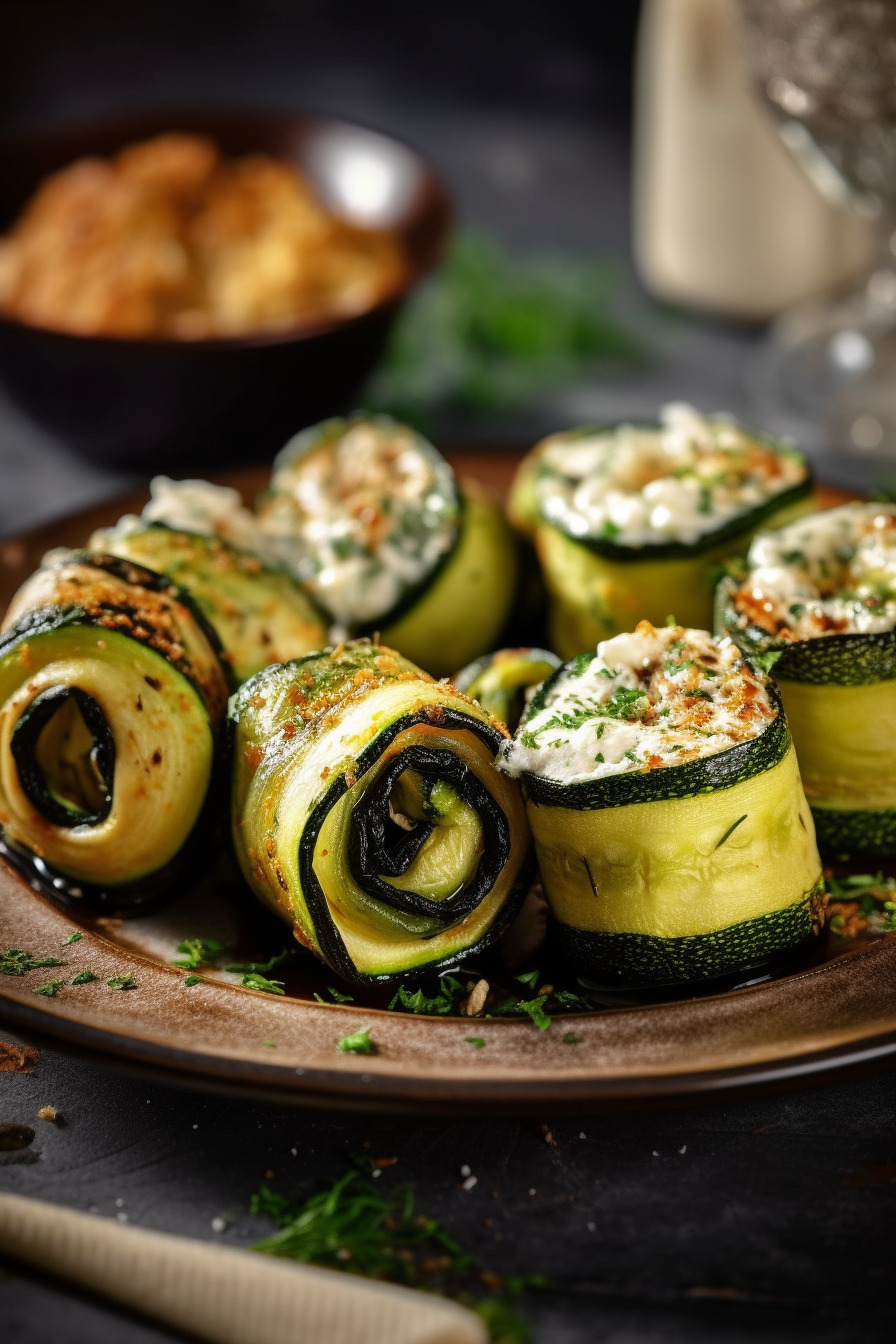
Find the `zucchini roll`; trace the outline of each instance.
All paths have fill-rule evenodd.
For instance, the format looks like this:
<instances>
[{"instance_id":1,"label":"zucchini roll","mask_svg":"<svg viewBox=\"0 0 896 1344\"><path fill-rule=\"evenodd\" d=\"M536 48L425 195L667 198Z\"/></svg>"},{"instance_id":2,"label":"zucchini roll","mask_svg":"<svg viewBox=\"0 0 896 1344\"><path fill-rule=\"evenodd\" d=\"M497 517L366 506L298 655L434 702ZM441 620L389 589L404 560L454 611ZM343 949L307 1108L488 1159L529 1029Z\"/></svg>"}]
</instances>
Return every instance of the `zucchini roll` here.
<instances>
[{"instance_id":1,"label":"zucchini roll","mask_svg":"<svg viewBox=\"0 0 896 1344\"><path fill-rule=\"evenodd\" d=\"M126 516L116 527L96 532L89 542L90 549L121 556L167 576L188 591L215 632L239 682L271 663L284 661L326 646L329 629L325 617L292 577L257 554L263 539L253 515L244 508L236 491L201 481L174 482L162 477L152 482L153 499L141 518Z\"/></svg>"},{"instance_id":2,"label":"zucchini roll","mask_svg":"<svg viewBox=\"0 0 896 1344\"><path fill-rule=\"evenodd\" d=\"M245 877L259 897L292 926L296 938L347 980L370 982L451 965L491 940L514 914L530 875L526 812L519 786L494 769L495 752L507 734L475 703L386 648L362 640L265 670L249 681L232 697L230 713L235 726L234 831L236 849Z\"/></svg>"},{"instance_id":3,"label":"zucchini roll","mask_svg":"<svg viewBox=\"0 0 896 1344\"><path fill-rule=\"evenodd\" d=\"M518 724L526 705L528 695L560 666L560 659L548 650L524 647L503 649L477 659L452 677L451 681L456 688L476 701L489 713L513 731Z\"/></svg>"},{"instance_id":4,"label":"zucchini roll","mask_svg":"<svg viewBox=\"0 0 896 1344\"><path fill-rule=\"evenodd\" d=\"M821 863L786 721L775 687L728 639L715 640L705 631L675 627L658 629L643 621L633 633L619 635L564 665L537 691L515 736L499 751L499 768L523 780L537 855L559 942L578 971L607 987L650 988L712 980L760 967L803 941L822 925L824 902Z\"/></svg>"},{"instance_id":5,"label":"zucchini roll","mask_svg":"<svg viewBox=\"0 0 896 1344\"><path fill-rule=\"evenodd\" d=\"M816 514L780 530L759 534L750 547L743 580L725 579L718 590L717 624L749 654L767 656L785 705L822 851L830 857L896 854L896 621L896 504L854 503Z\"/></svg>"},{"instance_id":6,"label":"zucchini roll","mask_svg":"<svg viewBox=\"0 0 896 1344\"><path fill-rule=\"evenodd\" d=\"M582 428L548 437L522 463L511 491L509 511L516 528L534 539L549 595L549 643L566 659L644 618L661 624L671 612L687 626L708 627L712 619L711 566L721 558L745 549L756 528L773 518L782 522L806 510L812 482L805 458L796 450L753 433L720 416L706 419L686 405L665 406L659 425Z\"/></svg>"},{"instance_id":7,"label":"zucchini roll","mask_svg":"<svg viewBox=\"0 0 896 1344\"><path fill-rule=\"evenodd\" d=\"M0 819L5 853L56 898L99 908L127 910L157 896L173 875L198 824L216 772L229 687L214 635L186 594L162 576L117 557L67 551L55 554L25 583L11 603L0 639Z\"/></svg>"},{"instance_id":8,"label":"zucchini roll","mask_svg":"<svg viewBox=\"0 0 896 1344\"><path fill-rule=\"evenodd\" d=\"M429 442L409 428L386 417L359 414L347 419L331 419L296 435L276 459L269 489L257 504L261 524L291 570L346 634L374 634L435 675L446 675L495 645L508 617L515 593L517 566L515 542L500 508L474 481L458 485L448 464Z\"/></svg>"}]
</instances>

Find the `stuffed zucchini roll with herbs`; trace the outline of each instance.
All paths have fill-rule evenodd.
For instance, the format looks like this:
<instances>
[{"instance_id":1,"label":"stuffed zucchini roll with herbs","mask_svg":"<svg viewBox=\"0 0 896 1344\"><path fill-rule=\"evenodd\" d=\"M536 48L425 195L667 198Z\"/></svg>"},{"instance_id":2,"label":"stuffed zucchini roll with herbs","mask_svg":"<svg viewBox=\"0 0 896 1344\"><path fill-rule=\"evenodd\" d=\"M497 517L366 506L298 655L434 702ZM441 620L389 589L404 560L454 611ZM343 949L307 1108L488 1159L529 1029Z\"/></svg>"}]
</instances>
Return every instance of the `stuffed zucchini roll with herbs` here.
<instances>
[{"instance_id":1,"label":"stuffed zucchini roll with herbs","mask_svg":"<svg viewBox=\"0 0 896 1344\"><path fill-rule=\"evenodd\" d=\"M281 662L326 646L329 637L326 618L292 577L258 553L265 543L254 516L244 508L237 491L202 481L175 481L157 477L152 484L153 497L142 517L126 516L113 528L100 530L90 539L90 548L129 559L167 576L188 591L216 633L240 683L269 663Z\"/></svg>"},{"instance_id":2,"label":"stuffed zucchini roll with herbs","mask_svg":"<svg viewBox=\"0 0 896 1344\"><path fill-rule=\"evenodd\" d=\"M550 651L537 648L524 647L498 650L473 661L450 679L456 688L476 701L489 713L513 731L523 714L529 694L560 666L560 659Z\"/></svg>"},{"instance_id":3,"label":"stuffed zucchini roll with herbs","mask_svg":"<svg viewBox=\"0 0 896 1344\"><path fill-rule=\"evenodd\" d=\"M474 481L458 484L449 465L425 438L387 417L358 414L348 419L330 419L296 436L276 458L269 490L257 504L261 524L290 569L347 635L374 634L435 675L445 675L494 646L507 620L516 587L517 558L513 536L499 507Z\"/></svg>"},{"instance_id":4,"label":"stuffed zucchini roll with herbs","mask_svg":"<svg viewBox=\"0 0 896 1344\"><path fill-rule=\"evenodd\" d=\"M392 650L360 641L263 671L244 685L232 699L230 713L235 725L234 839L241 866L255 893L294 928L295 937L349 981L378 981L453 964L494 938L515 912L530 877L528 826L520 786L494 769L494 756L506 734L483 709L447 684L435 681Z\"/></svg>"},{"instance_id":5,"label":"stuffed zucchini roll with herbs","mask_svg":"<svg viewBox=\"0 0 896 1344\"><path fill-rule=\"evenodd\" d=\"M516 528L534 539L549 595L549 643L566 659L644 618L660 624L670 612L688 626L709 626L712 618L711 566L721 558L745 549L756 528L771 519L784 521L806 510L812 482L805 458L796 450L753 433L722 417L704 418L689 406L676 404L663 408L660 425L584 428L550 436L537 446L520 467L511 492L508 510Z\"/></svg>"},{"instance_id":6,"label":"stuffed zucchini roll with herbs","mask_svg":"<svg viewBox=\"0 0 896 1344\"><path fill-rule=\"evenodd\" d=\"M620 635L567 663L537 692L515 736L499 751L499 768L522 779L545 891L552 909L558 940L579 972L606 987L649 988L714 980L760 967L807 939L822 924L824 903L821 863L786 721L774 684L727 639L715 640L705 631L675 627L658 629L643 621L633 633Z\"/></svg>"},{"instance_id":7,"label":"stuffed zucchini roll with herbs","mask_svg":"<svg viewBox=\"0 0 896 1344\"><path fill-rule=\"evenodd\" d=\"M896 855L896 504L855 503L818 513L781 530L759 534L750 547L743 580L727 579L719 587L717 622L748 654L766 659L778 684L794 738L807 797L812 808L822 852L831 856Z\"/></svg>"},{"instance_id":8,"label":"stuffed zucchini roll with herbs","mask_svg":"<svg viewBox=\"0 0 896 1344\"><path fill-rule=\"evenodd\" d=\"M123 912L157 896L180 868L191 839L199 843L204 806L217 776L229 685L214 635L187 595L163 577L118 557L71 552L52 555L12 600L0 639L0 819L4 852L55 898Z\"/></svg>"}]
</instances>

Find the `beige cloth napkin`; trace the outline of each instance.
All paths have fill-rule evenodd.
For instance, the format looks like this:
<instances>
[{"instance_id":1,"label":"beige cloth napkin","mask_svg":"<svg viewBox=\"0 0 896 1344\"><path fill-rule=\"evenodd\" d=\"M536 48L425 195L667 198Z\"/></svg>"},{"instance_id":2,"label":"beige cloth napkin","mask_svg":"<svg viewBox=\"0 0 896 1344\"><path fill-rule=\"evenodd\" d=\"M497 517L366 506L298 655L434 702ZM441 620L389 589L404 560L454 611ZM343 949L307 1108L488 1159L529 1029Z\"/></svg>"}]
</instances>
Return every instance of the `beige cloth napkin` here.
<instances>
[{"instance_id":1,"label":"beige cloth napkin","mask_svg":"<svg viewBox=\"0 0 896 1344\"><path fill-rule=\"evenodd\" d=\"M109 1299L212 1344L362 1344L487 1344L488 1333L475 1313L444 1299L327 1270L312 1268L229 1247L123 1226L118 1222L20 1196L0 1193L0 1253L68 1280Z\"/></svg>"}]
</instances>

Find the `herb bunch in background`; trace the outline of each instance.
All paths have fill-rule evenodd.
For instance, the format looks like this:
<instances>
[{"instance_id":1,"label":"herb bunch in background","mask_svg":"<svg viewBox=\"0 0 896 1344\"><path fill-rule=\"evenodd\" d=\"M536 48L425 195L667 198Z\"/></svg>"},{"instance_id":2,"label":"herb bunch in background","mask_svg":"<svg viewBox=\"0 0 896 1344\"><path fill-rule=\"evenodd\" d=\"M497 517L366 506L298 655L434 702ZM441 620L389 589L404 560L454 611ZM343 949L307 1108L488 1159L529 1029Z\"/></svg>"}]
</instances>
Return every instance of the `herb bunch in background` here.
<instances>
[{"instance_id":1,"label":"herb bunch in background","mask_svg":"<svg viewBox=\"0 0 896 1344\"><path fill-rule=\"evenodd\" d=\"M509 254L496 239L463 232L455 240L438 272L413 300L398 325L385 360L366 391L365 403L431 431L433 417L441 410L452 409L483 414L520 410L594 376L604 364L639 364L645 357L645 346L630 326L615 313L621 275L613 262L584 260L565 255L545 254L521 258Z\"/></svg>"}]
</instances>

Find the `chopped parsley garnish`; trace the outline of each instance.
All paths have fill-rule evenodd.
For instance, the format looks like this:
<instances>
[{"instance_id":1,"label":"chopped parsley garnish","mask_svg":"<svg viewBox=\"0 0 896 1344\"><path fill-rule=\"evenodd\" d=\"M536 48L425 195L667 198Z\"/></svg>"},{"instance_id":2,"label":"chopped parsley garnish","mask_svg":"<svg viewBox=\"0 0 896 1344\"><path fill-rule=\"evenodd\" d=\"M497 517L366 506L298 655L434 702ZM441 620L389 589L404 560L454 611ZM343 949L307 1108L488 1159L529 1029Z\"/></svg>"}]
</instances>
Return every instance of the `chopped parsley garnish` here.
<instances>
[{"instance_id":1,"label":"chopped parsley garnish","mask_svg":"<svg viewBox=\"0 0 896 1344\"><path fill-rule=\"evenodd\" d=\"M78 930L74 930L62 941L61 946L65 947L80 941L83 937L83 933Z\"/></svg>"},{"instance_id":2,"label":"chopped parsley garnish","mask_svg":"<svg viewBox=\"0 0 896 1344\"><path fill-rule=\"evenodd\" d=\"M641 718L649 706L649 700L644 690L637 688L630 688L620 685L615 687L609 699L600 706L600 711L610 717L622 719L634 719Z\"/></svg>"},{"instance_id":3,"label":"chopped parsley garnish","mask_svg":"<svg viewBox=\"0 0 896 1344\"><path fill-rule=\"evenodd\" d=\"M738 819L730 825L719 840L714 847L714 852L723 846L733 833L747 818L748 814L744 814Z\"/></svg>"},{"instance_id":4,"label":"chopped parsley garnish","mask_svg":"<svg viewBox=\"0 0 896 1344\"><path fill-rule=\"evenodd\" d=\"M106 981L109 988L122 991L134 989L138 987L138 983L132 974L125 974L119 976L113 977Z\"/></svg>"},{"instance_id":5,"label":"chopped parsley garnish","mask_svg":"<svg viewBox=\"0 0 896 1344\"><path fill-rule=\"evenodd\" d=\"M188 974L183 981L184 986L189 987L194 986L202 981L202 976L195 974Z\"/></svg>"},{"instance_id":6,"label":"chopped parsley garnish","mask_svg":"<svg viewBox=\"0 0 896 1344\"><path fill-rule=\"evenodd\" d=\"M573 1045L581 1042L581 1038L572 1032L566 1032L561 1039L564 1045Z\"/></svg>"},{"instance_id":7,"label":"chopped parsley garnish","mask_svg":"<svg viewBox=\"0 0 896 1344\"><path fill-rule=\"evenodd\" d=\"M47 997L55 998L60 990L66 983L64 980L53 980L45 984L34 988L33 993Z\"/></svg>"},{"instance_id":8,"label":"chopped parsley garnish","mask_svg":"<svg viewBox=\"0 0 896 1344\"><path fill-rule=\"evenodd\" d=\"M272 980L257 972L248 972L242 975L241 986L280 996L285 994L284 982Z\"/></svg>"},{"instance_id":9,"label":"chopped parsley garnish","mask_svg":"<svg viewBox=\"0 0 896 1344\"><path fill-rule=\"evenodd\" d=\"M98 977L90 969L86 969L74 976L71 982L73 986L89 983L96 981Z\"/></svg>"},{"instance_id":10,"label":"chopped parsley garnish","mask_svg":"<svg viewBox=\"0 0 896 1344\"><path fill-rule=\"evenodd\" d=\"M188 970L194 970L204 965L215 966L224 950L224 944L216 938L195 938L185 940L178 944L177 951L184 954L184 958L173 960L171 964L180 968Z\"/></svg>"},{"instance_id":11,"label":"chopped parsley garnish","mask_svg":"<svg viewBox=\"0 0 896 1344\"><path fill-rule=\"evenodd\" d=\"M336 1052L342 1054L346 1053L364 1055L371 1055L376 1053L376 1047L370 1036L367 1028L345 1036L336 1042Z\"/></svg>"},{"instance_id":12,"label":"chopped parsley garnish","mask_svg":"<svg viewBox=\"0 0 896 1344\"><path fill-rule=\"evenodd\" d=\"M604 763L605 759L603 753L599 752L594 758L596 763Z\"/></svg>"},{"instance_id":13,"label":"chopped parsley garnish","mask_svg":"<svg viewBox=\"0 0 896 1344\"><path fill-rule=\"evenodd\" d=\"M404 986L399 986L388 1006L389 1010L400 1010L423 1015L448 1015L458 1011L461 1002L469 992L470 986L454 977L447 975L440 979L437 993L428 996L422 989L411 990Z\"/></svg>"},{"instance_id":14,"label":"chopped parsley garnish","mask_svg":"<svg viewBox=\"0 0 896 1344\"><path fill-rule=\"evenodd\" d=\"M353 996L342 992L334 987L326 986L326 994L331 997L327 998L315 991L314 996L315 1000L320 1003L339 1003L341 1004L354 1002Z\"/></svg>"},{"instance_id":15,"label":"chopped parsley garnish","mask_svg":"<svg viewBox=\"0 0 896 1344\"><path fill-rule=\"evenodd\" d=\"M295 956L298 949L294 946L289 946L282 949L279 953L275 954L265 962L257 962L229 964L223 968L228 972L243 975L251 975L256 974L263 977Z\"/></svg>"},{"instance_id":16,"label":"chopped parsley garnish","mask_svg":"<svg viewBox=\"0 0 896 1344\"><path fill-rule=\"evenodd\" d=\"M28 951L20 949L9 949L0 954L0 973L12 976L22 976L32 969L62 966L66 963L55 957L36 957Z\"/></svg>"},{"instance_id":17,"label":"chopped parsley garnish","mask_svg":"<svg viewBox=\"0 0 896 1344\"><path fill-rule=\"evenodd\" d=\"M483 1037L469 1037L465 1038L466 1042L472 1045L476 1049L482 1049L486 1043Z\"/></svg>"},{"instance_id":18,"label":"chopped parsley garnish","mask_svg":"<svg viewBox=\"0 0 896 1344\"><path fill-rule=\"evenodd\" d=\"M760 669L768 676L774 666L782 656L782 651L778 650L770 650L763 653L757 654L753 660Z\"/></svg>"},{"instance_id":19,"label":"chopped parsley garnish","mask_svg":"<svg viewBox=\"0 0 896 1344\"><path fill-rule=\"evenodd\" d=\"M603 540L613 541L618 537L621 530L620 526L608 519L603 522L600 534Z\"/></svg>"}]
</instances>

